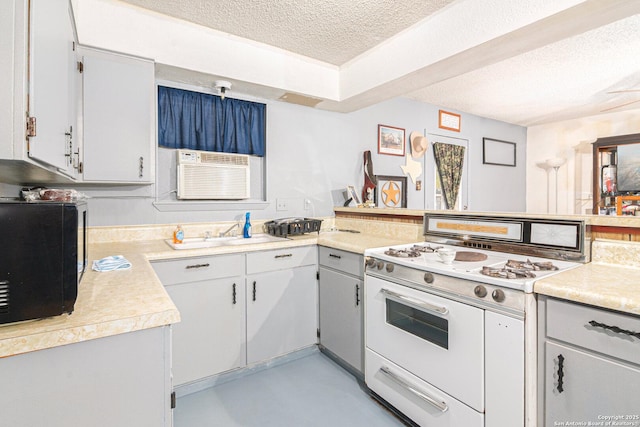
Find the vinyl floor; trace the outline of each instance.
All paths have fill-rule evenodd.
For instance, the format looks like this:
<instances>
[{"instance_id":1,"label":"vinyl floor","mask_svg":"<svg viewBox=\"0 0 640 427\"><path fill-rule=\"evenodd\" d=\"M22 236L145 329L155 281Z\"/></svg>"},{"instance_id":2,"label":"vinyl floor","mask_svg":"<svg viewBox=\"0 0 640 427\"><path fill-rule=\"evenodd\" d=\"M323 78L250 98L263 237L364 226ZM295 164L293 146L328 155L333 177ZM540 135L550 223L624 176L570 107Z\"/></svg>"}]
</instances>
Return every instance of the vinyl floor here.
<instances>
[{"instance_id":1,"label":"vinyl floor","mask_svg":"<svg viewBox=\"0 0 640 427\"><path fill-rule=\"evenodd\" d=\"M290 427L396 427L406 425L369 396L354 377L320 352L315 352L307 356L273 367L191 394L178 398L174 414L174 427L208 427L212 426L229 427Z\"/></svg>"}]
</instances>

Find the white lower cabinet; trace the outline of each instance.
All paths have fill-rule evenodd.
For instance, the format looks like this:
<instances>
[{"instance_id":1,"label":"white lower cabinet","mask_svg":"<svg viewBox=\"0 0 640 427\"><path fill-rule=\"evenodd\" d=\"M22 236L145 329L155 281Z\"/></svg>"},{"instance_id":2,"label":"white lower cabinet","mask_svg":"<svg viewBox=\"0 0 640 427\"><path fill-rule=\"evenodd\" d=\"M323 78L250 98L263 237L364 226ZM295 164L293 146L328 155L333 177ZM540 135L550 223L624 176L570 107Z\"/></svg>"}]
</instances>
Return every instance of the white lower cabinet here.
<instances>
[{"instance_id":1,"label":"white lower cabinet","mask_svg":"<svg viewBox=\"0 0 640 427\"><path fill-rule=\"evenodd\" d=\"M576 425L640 425L640 405L637 397L640 386L640 355L639 349L640 317L632 315L547 297L540 297L539 306L540 355L539 360L539 398L541 405L538 421L539 426L567 425L572 422Z\"/></svg>"},{"instance_id":2,"label":"white lower cabinet","mask_svg":"<svg viewBox=\"0 0 640 427\"><path fill-rule=\"evenodd\" d=\"M172 326L172 369L174 386L182 385L246 365L245 342L245 321L244 255L235 254L226 256L207 257L155 262L153 264L155 270L180 313L181 321Z\"/></svg>"},{"instance_id":3,"label":"white lower cabinet","mask_svg":"<svg viewBox=\"0 0 640 427\"><path fill-rule=\"evenodd\" d=\"M242 277L234 277L207 281L172 285L165 288L181 314L181 322L173 325L173 365L174 385L179 385L245 365L244 328L244 283Z\"/></svg>"},{"instance_id":4,"label":"white lower cabinet","mask_svg":"<svg viewBox=\"0 0 640 427\"><path fill-rule=\"evenodd\" d=\"M38 426L55 427L88 426L95 427L130 426L143 427L170 427L172 423L170 401L170 331L168 326L162 326L30 352L1 359L0 367L0 396L2 396L0 425L16 427Z\"/></svg>"},{"instance_id":5,"label":"white lower cabinet","mask_svg":"<svg viewBox=\"0 0 640 427\"><path fill-rule=\"evenodd\" d=\"M616 425L640 425L640 402L637 397L640 386L640 367L627 364L594 354L547 341L545 348L545 363L547 367L545 379L545 426L554 426L561 422L572 421L586 423L577 425L599 425L595 423L606 421L606 416L620 416L615 420L632 423Z\"/></svg>"},{"instance_id":6,"label":"white lower cabinet","mask_svg":"<svg viewBox=\"0 0 640 427\"><path fill-rule=\"evenodd\" d=\"M247 279L247 363L251 364L273 358L317 343L318 313L317 308L316 247L305 247L252 253L247 254Z\"/></svg>"},{"instance_id":7,"label":"white lower cabinet","mask_svg":"<svg viewBox=\"0 0 640 427\"><path fill-rule=\"evenodd\" d=\"M317 340L317 253L315 245L281 250L167 260L152 262L154 269L180 312L181 321L172 326L172 362L173 386L179 386L196 382L223 372L260 362L315 344Z\"/></svg>"}]
</instances>

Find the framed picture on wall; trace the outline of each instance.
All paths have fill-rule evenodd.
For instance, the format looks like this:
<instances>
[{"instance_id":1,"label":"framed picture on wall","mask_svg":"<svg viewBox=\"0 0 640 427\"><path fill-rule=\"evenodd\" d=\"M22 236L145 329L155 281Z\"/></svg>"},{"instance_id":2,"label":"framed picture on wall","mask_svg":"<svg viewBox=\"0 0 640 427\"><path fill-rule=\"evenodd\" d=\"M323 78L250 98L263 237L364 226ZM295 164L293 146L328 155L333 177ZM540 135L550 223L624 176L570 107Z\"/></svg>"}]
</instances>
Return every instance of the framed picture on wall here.
<instances>
[{"instance_id":1,"label":"framed picture on wall","mask_svg":"<svg viewBox=\"0 0 640 427\"><path fill-rule=\"evenodd\" d=\"M407 208L407 176L387 176L377 175L377 186L375 194L376 198L376 206L383 208Z\"/></svg>"},{"instance_id":2,"label":"framed picture on wall","mask_svg":"<svg viewBox=\"0 0 640 427\"><path fill-rule=\"evenodd\" d=\"M442 110L439 110L439 114L438 127L442 129L458 132L460 132L461 126L461 115L453 113Z\"/></svg>"},{"instance_id":3,"label":"framed picture on wall","mask_svg":"<svg viewBox=\"0 0 640 427\"><path fill-rule=\"evenodd\" d=\"M405 156L405 129L384 125L378 125L378 153L381 154L401 156Z\"/></svg>"},{"instance_id":4,"label":"framed picture on wall","mask_svg":"<svg viewBox=\"0 0 640 427\"><path fill-rule=\"evenodd\" d=\"M483 138L483 164L496 165L515 167L516 165L516 143L489 138Z\"/></svg>"}]
</instances>

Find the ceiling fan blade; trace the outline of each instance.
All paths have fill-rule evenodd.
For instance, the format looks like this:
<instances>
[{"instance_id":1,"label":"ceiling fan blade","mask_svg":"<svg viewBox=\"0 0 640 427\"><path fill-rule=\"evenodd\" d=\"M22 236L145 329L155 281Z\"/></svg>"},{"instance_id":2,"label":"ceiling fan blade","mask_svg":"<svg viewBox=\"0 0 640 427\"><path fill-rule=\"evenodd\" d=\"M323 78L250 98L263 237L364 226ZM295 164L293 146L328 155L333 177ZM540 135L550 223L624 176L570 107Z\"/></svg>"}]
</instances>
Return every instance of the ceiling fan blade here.
<instances>
[{"instance_id":1,"label":"ceiling fan blade","mask_svg":"<svg viewBox=\"0 0 640 427\"><path fill-rule=\"evenodd\" d=\"M637 100L629 102L612 107L599 111L601 112L605 112L609 111L626 106L636 103L640 102L640 98L639 100Z\"/></svg>"},{"instance_id":2,"label":"ceiling fan blade","mask_svg":"<svg viewBox=\"0 0 640 427\"><path fill-rule=\"evenodd\" d=\"M609 94L621 93L634 92L640 92L640 89L628 89L624 90L618 90L606 92Z\"/></svg>"}]
</instances>

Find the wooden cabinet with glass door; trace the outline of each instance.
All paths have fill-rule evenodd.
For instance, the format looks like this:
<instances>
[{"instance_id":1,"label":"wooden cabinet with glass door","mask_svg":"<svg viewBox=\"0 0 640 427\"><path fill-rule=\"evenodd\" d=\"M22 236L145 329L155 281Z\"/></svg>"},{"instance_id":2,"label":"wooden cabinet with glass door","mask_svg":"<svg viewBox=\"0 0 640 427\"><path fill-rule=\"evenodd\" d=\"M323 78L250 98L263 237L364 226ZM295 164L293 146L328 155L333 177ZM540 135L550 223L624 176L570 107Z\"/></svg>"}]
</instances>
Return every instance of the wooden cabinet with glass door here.
<instances>
[{"instance_id":1,"label":"wooden cabinet with glass door","mask_svg":"<svg viewBox=\"0 0 640 427\"><path fill-rule=\"evenodd\" d=\"M623 206L632 201L640 199L640 163L640 134L634 134L604 138L600 138L593 143L593 214L616 215L623 214Z\"/></svg>"}]
</instances>

